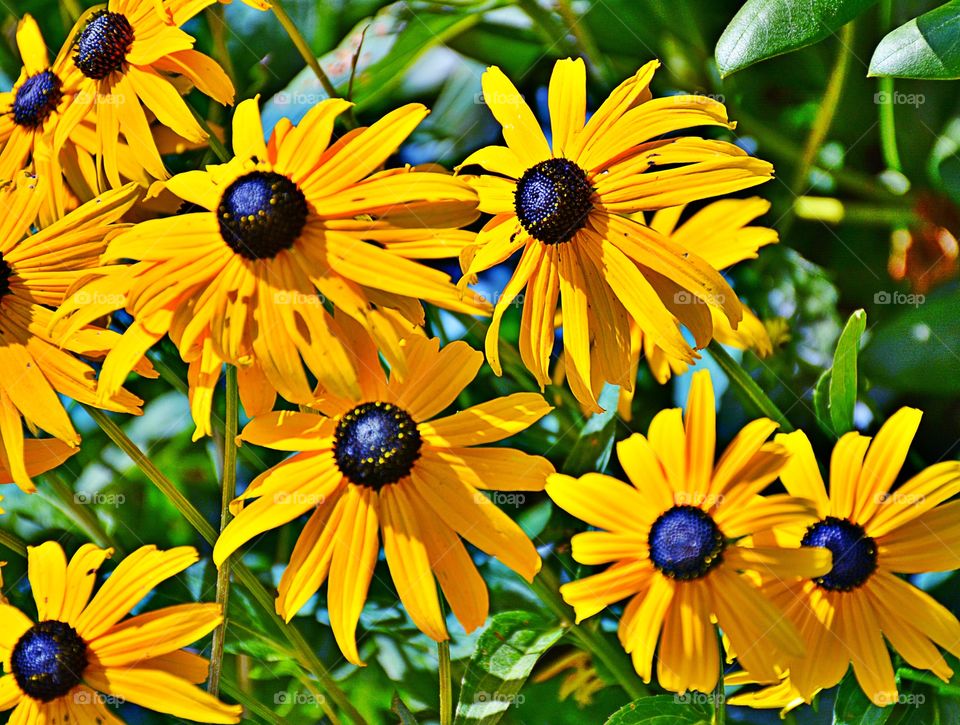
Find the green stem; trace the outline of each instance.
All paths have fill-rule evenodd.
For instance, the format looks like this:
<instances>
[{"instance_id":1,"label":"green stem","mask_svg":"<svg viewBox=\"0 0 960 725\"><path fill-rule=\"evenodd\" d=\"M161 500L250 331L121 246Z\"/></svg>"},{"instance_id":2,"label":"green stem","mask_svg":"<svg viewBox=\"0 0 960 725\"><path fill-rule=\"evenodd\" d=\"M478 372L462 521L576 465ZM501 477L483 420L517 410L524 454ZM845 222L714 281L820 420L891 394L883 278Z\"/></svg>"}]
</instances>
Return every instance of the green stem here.
<instances>
[{"instance_id":1,"label":"green stem","mask_svg":"<svg viewBox=\"0 0 960 725\"><path fill-rule=\"evenodd\" d=\"M437 643L439 664L438 668L440 695L439 694L440 719L441 725L452 725L452 689L449 639Z\"/></svg>"},{"instance_id":2,"label":"green stem","mask_svg":"<svg viewBox=\"0 0 960 725\"><path fill-rule=\"evenodd\" d=\"M610 68L606 55L601 52L595 42L589 30L572 8L571 0L556 0L556 9L576 41L577 51L591 61L597 70L598 80L606 84L611 84L613 80L613 74Z\"/></svg>"},{"instance_id":3,"label":"green stem","mask_svg":"<svg viewBox=\"0 0 960 725\"><path fill-rule=\"evenodd\" d=\"M340 689L297 629L283 621L276 613L274 599L250 569L238 560L232 565L234 576L248 591L271 621L277 625L297 651L300 662L315 676L332 700L358 725L363 725L366 721ZM216 543L217 533L196 508L136 445L112 419L100 410L84 405L84 408L117 447L127 454L154 485L165 495L200 536L212 546ZM326 711L329 707L324 698L319 701ZM0 530L0 544L4 542ZM332 711L327 711L329 717Z\"/></svg>"},{"instance_id":4,"label":"green stem","mask_svg":"<svg viewBox=\"0 0 960 725\"><path fill-rule=\"evenodd\" d=\"M217 59L232 82L236 85L236 76L232 61L227 44L226 34L227 28L224 13L224 6L219 2L207 8L206 15L211 34L214 52Z\"/></svg>"},{"instance_id":5,"label":"green stem","mask_svg":"<svg viewBox=\"0 0 960 725\"><path fill-rule=\"evenodd\" d=\"M307 64L311 68L329 97L336 98L340 96L332 82L320 64L305 38L285 10L280 0L271 0L271 7L275 16L288 35ZM351 108L347 115L346 121L349 128L355 128L357 123Z\"/></svg>"},{"instance_id":6,"label":"green stem","mask_svg":"<svg viewBox=\"0 0 960 725\"><path fill-rule=\"evenodd\" d=\"M839 103L850 62L851 54L850 50L854 37L854 24L852 21L842 27L839 39L840 47L818 112L806 141L805 147L791 185L794 195L799 196L804 194L808 176L816 156L824 141L835 116ZM781 236L785 236L794 218L790 211L781 226Z\"/></svg>"},{"instance_id":7,"label":"green stem","mask_svg":"<svg viewBox=\"0 0 960 725\"><path fill-rule=\"evenodd\" d=\"M607 639L598 631L576 624L569 606L563 601L558 592L558 583L554 574L544 567L529 586L558 618L562 624L577 641L581 648L590 653L593 658L603 664L627 693L632 701L650 694L635 672L629 660L621 649L612 647Z\"/></svg>"},{"instance_id":8,"label":"green stem","mask_svg":"<svg viewBox=\"0 0 960 725\"><path fill-rule=\"evenodd\" d=\"M224 446L221 490L220 533L222 534L232 518L229 507L236 495L237 446L236 441L238 422L238 394L237 371L234 366L228 364L226 372L226 400ZM230 581L231 558L227 558L218 571L216 589L216 602L220 604L224 620L213 633L210 675L207 689L212 694L218 694L223 663L224 643L226 634Z\"/></svg>"},{"instance_id":9,"label":"green stem","mask_svg":"<svg viewBox=\"0 0 960 725\"><path fill-rule=\"evenodd\" d=\"M206 133L208 137L207 141L210 148L221 162L228 162L232 156L224 144L213 132L206 118L195 109L189 102L188 105L193 115L201 127Z\"/></svg>"},{"instance_id":10,"label":"green stem","mask_svg":"<svg viewBox=\"0 0 960 725\"><path fill-rule=\"evenodd\" d=\"M938 693L955 698L960 698L960 687L945 683L933 674L919 671L908 668L899 668L896 673L899 678L927 685L936 689Z\"/></svg>"},{"instance_id":11,"label":"green stem","mask_svg":"<svg viewBox=\"0 0 960 725\"><path fill-rule=\"evenodd\" d=\"M221 684L223 692L238 703L243 706L246 712L254 714L262 721L274 725L281 725L284 721L256 698L251 696L225 677Z\"/></svg>"},{"instance_id":12,"label":"green stem","mask_svg":"<svg viewBox=\"0 0 960 725\"><path fill-rule=\"evenodd\" d=\"M38 489L38 495L65 514L92 542L103 548L113 548L118 554L123 555L123 549L109 533L105 530L100 521L90 508L81 504L77 499L76 494L64 480L54 470L42 475L41 479L52 494L47 494L42 489Z\"/></svg>"},{"instance_id":13,"label":"green stem","mask_svg":"<svg viewBox=\"0 0 960 725\"><path fill-rule=\"evenodd\" d=\"M27 553L27 544L13 534L1 529L0 530L0 545L6 548L22 557L26 557Z\"/></svg>"},{"instance_id":14,"label":"green stem","mask_svg":"<svg viewBox=\"0 0 960 725\"><path fill-rule=\"evenodd\" d=\"M743 399L762 415L775 421L780 425L780 431L785 433L793 431L793 427L787 418L763 391L760 387L717 341L713 339L708 347L710 355L730 380L732 385L739 391Z\"/></svg>"},{"instance_id":15,"label":"green stem","mask_svg":"<svg viewBox=\"0 0 960 725\"><path fill-rule=\"evenodd\" d=\"M879 77L878 84L880 95L879 101L887 100L878 104L878 112L880 129L882 153L886 166L891 169L902 173L902 167L896 140L895 120L893 99L895 90L893 77ZM892 23L892 0L882 0L880 7L880 24L882 32L888 32Z\"/></svg>"},{"instance_id":16,"label":"green stem","mask_svg":"<svg viewBox=\"0 0 960 725\"><path fill-rule=\"evenodd\" d=\"M713 693L713 702L714 714L713 721L714 725L725 725L726 719L726 706L724 680L724 673L725 665L723 640L718 628L715 633L718 641L719 661L720 659L718 677Z\"/></svg>"},{"instance_id":17,"label":"green stem","mask_svg":"<svg viewBox=\"0 0 960 725\"><path fill-rule=\"evenodd\" d=\"M562 23L558 21L551 11L544 7L536 0L517 0L516 5L532 20L535 29L546 43L548 48L553 48L563 41L566 35L566 29Z\"/></svg>"}]
</instances>

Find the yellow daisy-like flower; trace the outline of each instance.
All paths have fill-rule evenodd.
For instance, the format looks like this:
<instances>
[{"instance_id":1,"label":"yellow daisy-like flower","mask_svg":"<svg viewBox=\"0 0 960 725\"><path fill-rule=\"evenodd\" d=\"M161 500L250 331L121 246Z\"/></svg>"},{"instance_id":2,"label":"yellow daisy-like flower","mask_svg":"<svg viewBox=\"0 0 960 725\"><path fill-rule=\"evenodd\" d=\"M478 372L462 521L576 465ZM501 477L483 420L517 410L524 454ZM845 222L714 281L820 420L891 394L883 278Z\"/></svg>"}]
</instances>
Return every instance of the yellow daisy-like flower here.
<instances>
[{"instance_id":1,"label":"yellow daisy-like flower","mask_svg":"<svg viewBox=\"0 0 960 725\"><path fill-rule=\"evenodd\" d=\"M833 686L842 679L850 663L863 692L878 706L897 702L896 680L884 639L912 666L928 670L947 681L953 672L937 649L937 645L960 657L960 623L954 615L928 595L897 575L960 568L960 501L939 505L960 491L960 461L946 461L932 465L894 489L894 485L921 420L921 411L903 407L882 426L874 439L851 431L838 440L831 458L829 496L809 441L801 431L776 438L792 451L791 462L780 476L789 492L814 501L818 520L809 526L778 527L776 539L784 545L805 547L824 546L833 552L834 568L818 578L765 581L764 590L794 619L808 651L805 658L788 657L784 663L793 686L808 703L817 690Z\"/></svg>"},{"instance_id":2,"label":"yellow daisy-like flower","mask_svg":"<svg viewBox=\"0 0 960 725\"><path fill-rule=\"evenodd\" d=\"M779 681L772 684L766 683L759 683L745 671L739 671L724 676L724 685L734 687L742 686L761 685L759 688L737 693L726 700L728 705L750 707L756 709L780 709L780 718L785 718L789 712L804 704L804 699L793 685L788 675L782 675Z\"/></svg>"},{"instance_id":3,"label":"yellow daisy-like flower","mask_svg":"<svg viewBox=\"0 0 960 725\"><path fill-rule=\"evenodd\" d=\"M684 421L680 409L663 410L652 420L647 438L638 433L617 444L618 458L633 486L594 472L576 479L560 474L550 476L545 490L560 507L598 529L572 537L573 559L585 565L612 564L606 571L563 585L560 591L579 621L628 596L618 634L640 677L650 682L654 653L659 639L658 682L675 693L690 689L711 691L719 674L719 654L714 622L720 626L743 665L753 672L774 680L784 653L802 656L804 647L794 628L745 573L760 570L782 576L819 576L830 570L831 552L821 548L799 549L746 545L742 539L772 527L797 522L803 525L813 520L812 502L788 495L760 496L788 462L784 447L765 442L778 425L764 418L751 422L738 434L714 467L715 433L715 401L708 371L694 373Z\"/></svg>"},{"instance_id":4,"label":"yellow daisy-like flower","mask_svg":"<svg viewBox=\"0 0 960 725\"><path fill-rule=\"evenodd\" d=\"M206 723L238 723L242 707L224 704L196 685L205 681L209 663L205 658L183 649L212 631L223 619L219 603L181 604L123 619L154 587L199 561L196 550L189 546L161 551L152 546L142 547L124 559L91 599L99 568L112 551L84 544L68 563L60 545L52 541L28 549L28 574L37 608L36 623L10 604L0 604L0 653L6 673L0 680L0 711L13 710L10 723L88 723L123 724L105 705L112 698L137 704L171 716Z\"/></svg>"},{"instance_id":5,"label":"yellow daisy-like flower","mask_svg":"<svg viewBox=\"0 0 960 725\"><path fill-rule=\"evenodd\" d=\"M132 157L152 178L163 179L168 177L150 127L149 112L178 135L191 142L201 142L207 137L173 81L180 75L201 92L223 105L233 104L234 89L229 77L213 59L193 49L194 39L180 27L214 0L109 0L107 7L82 17L68 43L72 52L70 62L83 77L74 98L57 127L54 140L55 149L60 149L75 126L91 113L95 117L96 147L107 182L114 187L121 185L117 138L123 133Z\"/></svg>"},{"instance_id":6,"label":"yellow daisy-like flower","mask_svg":"<svg viewBox=\"0 0 960 725\"><path fill-rule=\"evenodd\" d=\"M67 55L63 52L51 65L47 48L38 25L32 16L26 14L17 25L16 40L23 64L21 74L11 90L0 94L0 179L11 180L32 160L53 160L53 131L73 97L82 76L68 61Z\"/></svg>"},{"instance_id":7,"label":"yellow daisy-like flower","mask_svg":"<svg viewBox=\"0 0 960 725\"><path fill-rule=\"evenodd\" d=\"M771 165L726 142L668 135L693 126L733 127L722 104L701 96L674 96L652 100L648 87L658 63L648 63L633 77L621 84L586 122L585 66L580 59L557 62L549 86L552 144L548 144L534 116L512 83L494 66L484 73L482 83L485 100L503 129L506 146L489 146L470 155L460 167L476 164L493 173L471 180L480 195L480 210L494 215L460 259L465 282L522 250L516 270L500 296L486 339L487 360L499 375L499 322L516 297L525 290L519 348L524 362L543 387L549 382L548 365L554 342L554 312L560 302L567 378L576 398L598 410L595 394L605 381L630 386L630 318L669 355L690 363L694 353L680 333L678 320L695 333L697 348L708 344L712 331L708 307L718 308L735 328L743 315L739 299L713 265L694 248L686 246L633 219L631 215L743 189L767 181L772 175ZM683 291L702 301L703 305L676 304L675 297Z\"/></svg>"},{"instance_id":8,"label":"yellow daisy-like flower","mask_svg":"<svg viewBox=\"0 0 960 725\"><path fill-rule=\"evenodd\" d=\"M469 313L486 312L485 304L465 301L447 275L415 260L456 256L475 236L458 228L478 218L475 193L465 182L449 174L405 169L378 170L429 111L415 103L390 113L368 128L356 129L331 144L334 121L351 104L338 99L320 102L294 127L284 118L265 143L256 99L240 103L233 118L234 160L174 176L166 186L191 205L191 213L139 223L109 244L106 260L142 260L91 283L61 311L74 317L62 333L124 305L135 318L120 346L107 357L99 383L104 396L120 388L133 363L168 331L190 367L191 402L198 437L210 433L210 406L223 361L240 367L240 395L249 416L272 409L275 391L293 403L308 404L315 398L304 364L325 389L349 398L361 394L353 361L325 304L363 323L356 333L373 338L392 362L398 360L398 341L425 318L418 300ZM86 304L92 297L116 304Z\"/></svg>"},{"instance_id":9,"label":"yellow daisy-like flower","mask_svg":"<svg viewBox=\"0 0 960 725\"><path fill-rule=\"evenodd\" d=\"M332 630L346 660L361 665L354 634L379 554L378 532L382 532L385 555L398 595L416 626L436 641L448 639L434 576L457 618L468 633L483 623L488 611L488 591L460 537L530 580L540 570L541 558L521 528L495 505L498 494L488 499L479 489L501 492L541 490L553 467L546 459L503 447L481 447L526 429L552 409L538 393L518 393L473 406L447 417L433 418L453 403L478 372L484 356L461 341L439 348L438 341L415 335L407 340L407 376L385 375L372 345L359 349L361 393L353 398L326 395L315 404L319 413L275 412L253 419L240 434L244 441L281 450L302 451L257 477L234 503L235 511L246 499L258 499L238 512L215 544L214 560L218 566L249 539L311 511L278 588L277 610L288 622L327 579L327 601Z\"/></svg>"},{"instance_id":10,"label":"yellow daisy-like flower","mask_svg":"<svg viewBox=\"0 0 960 725\"><path fill-rule=\"evenodd\" d=\"M29 233L46 193L36 178L23 173L14 183L0 189L0 207L6 211L0 223L0 428L3 449L0 455L0 467L25 491L35 490L29 476L51 468L69 456L80 440L58 395L111 410L138 414L141 400L121 387L103 399L97 392L94 370L77 356L100 360L120 339L118 334L93 325L83 325L64 347L50 337L53 310L79 280L97 268L108 237L121 228L116 222L135 202L138 192L134 184L104 194L36 233ZM59 440L24 441L23 420L32 431L43 430ZM155 375L142 358L135 365L142 374Z\"/></svg>"}]
</instances>

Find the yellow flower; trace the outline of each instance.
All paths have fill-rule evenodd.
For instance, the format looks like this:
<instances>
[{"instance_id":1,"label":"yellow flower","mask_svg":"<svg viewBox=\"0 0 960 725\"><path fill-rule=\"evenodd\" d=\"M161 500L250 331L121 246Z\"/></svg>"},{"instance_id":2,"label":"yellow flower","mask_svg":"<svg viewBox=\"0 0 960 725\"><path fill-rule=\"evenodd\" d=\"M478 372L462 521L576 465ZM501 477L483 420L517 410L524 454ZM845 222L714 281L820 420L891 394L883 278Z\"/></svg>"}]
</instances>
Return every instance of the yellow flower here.
<instances>
[{"instance_id":1,"label":"yellow flower","mask_svg":"<svg viewBox=\"0 0 960 725\"><path fill-rule=\"evenodd\" d=\"M799 549L746 545L743 538L776 526L797 522L803 525L813 519L810 501L786 495L760 496L788 462L784 447L764 442L778 425L764 418L751 422L738 434L714 467L715 433L715 401L708 371L694 373L684 422L680 409L663 410L652 420L647 438L637 433L617 445L619 461L633 486L601 474L589 473L578 479L556 473L547 480L546 492L560 507L600 530L577 534L572 540L574 560L587 565L613 564L604 572L562 585L561 594L574 607L578 622L629 596L618 634L640 677L650 682L654 652L659 639L658 682L675 693L691 689L710 692L718 679L719 657L714 621L720 626L744 666L758 677L776 678L783 654L803 655L803 645L795 630L746 573L759 570L783 576L819 576L831 568L830 551L821 548Z\"/></svg>"},{"instance_id":2,"label":"yellow flower","mask_svg":"<svg viewBox=\"0 0 960 725\"><path fill-rule=\"evenodd\" d=\"M21 174L15 182L0 189L0 207L6 211L0 226L0 416L0 436L3 446L0 475L30 492L35 489L29 477L53 467L73 453L80 440L58 395L114 411L138 413L141 400L121 387L103 399L97 394L94 370L77 356L99 360L120 340L119 335L98 326L84 325L64 347L50 337L49 328L54 314L52 309L61 303L69 289L90 272L96 271L106 238L120 228L116 223L137 199L137 189L133 184L104 194L33 234L29 232L45 196L43 185L30 175ZM42 430L57 438L25 442L21 415L32 431ZM139 358L135 365L142 374L153 375L148 364Z\"/></svg>"},{"instance_id":3,"label":"yellow flower","mask_svg":"<svg viewBox=\"0 0 960 725\"><path fill-rule=\"evenodd\" d=\"M378 170L428 112L414 103L390 113L369 128L357 129L331 144L334 119L350 105L343 100L327 100L314 107L295 128L284 118L265 144L256 99L241 102L233 119L234 158L230 162L176 175L166 186L189 204L186 214L143 222L115 238L105 253L108 260L141 260L88 284L79 294L107 303L90 305L76 296L60 312L73 318L61 334L123 306L135 317L120 346L106 360L100 381L101 392L108 396L122 384L134 362L168 331L190 367L190 393L197 438L210 432L210 406L223 361L240 367L240 395L248 416L272 409L275 391L291 402L307 404L315 398L304 364L324 388L346 397L360 395L354 363L325 304L363 323L356 333L376 341L387 357L396 362L399 340L424 319L419 300L469 313L486 311L484 305L463 300L448 276L415 260L455 256L475 235L457 228L477 219L476 195L466 183L448 174L407 169Z\"/></svg>"},{"instance_id":4,"label":"yellow flower","mask_svg":"<svg viewBox=\"0 0 960 725\"><path fill-rule=\"evenodd\" d=\"M808 650L805 658L790 657L784 663L794 687L808 703L817 690L833 686L843 678L850 662L863 692L878 706L897 702L896 680L884 639L913 667L929 670L946 681L953 672L937 649L937 644L960 657L960 624L954 615L928 595L897 575L960 568L960 501L939 505L960 491L960 461L945 461L932 465L898 487L893 488L923 414L914 408L902 408L883 425L874 439L852 431L838 440L831 458L829 496L809 441L801 431L776 438L792 451L791 463L780 475L789 493L815 501L818 520L809 526L778 527L777 540L788 546L825 546L833 552L834 568L818 578L770 580L763 588L795 621Z\"/></svg>"},{"instance_id":5,"label":"yellow flower","mask_svg":"<svg viewBox=\"0 0 960 725\"><path fill-rule=\"evenodd\" d=\"M537 393L519 393L482 403L446 417L434 418L451 404L476 375L484 356L461 341L439 348L438 341L415 335L406 340L407 375L385 377L374 346L359 346L361 393L354 397L325 396L315 403L318 413L274 412L254 418L240 435L244 441L281 450L302 451L260 475L234 503L235 512L246 499L258 499L238 512L216 543L213 560L219 566L246 541L311 511L278 587L277 612L289 621L327 579L327 603L333 633L347 661L362 665L354 634L378 556L378 531L382 532L384 552L397 593L415 624L437 642L448 638L434 576L461 625L469 632L485 622L489 593L460 537L530 580L540 570L540 556L520 527L495 504L499 498L523 496L516 493L495 493L492 501L477 489L505 492L541 490L552 467L548 460L509 448L477 446L500 441L531 426L551 409Z\"/></svg>"},{"instance_id":6,"label":"yellow flower","mask_svg":"<svg viewBox=\"0 0 960 725\"><path fill-rule=\"evenodd\" d=\"M541 683L559 675L564 674L558 693L559 700L564 700L572 694L579 707L584 707L590 705L595 694L607 685L598 674L592 663L591 656L586 652L575 649L543 667L531 678L533 683Z\"/></svg>"},{"instance_id":7,"label":"yellow flower","mask_svg":"<svg viewBox=\"0 0 960 725\"><path fill-rule=\"evenodd\" d=\"M757 689L753 689L747 692L739 692L727 699L727 704L735 706L744 706L756 709L779 709L781 718L804 703L804 699L793 685L788 674L782 675L779 680L772 683L759 683L744 671L738 671L725 676L724 681L725 686L762 685Z\"/></svg>"},{"instance_id":8,"label":"yellow flower","mask_svg":"<svg viewBox=\"0 0 960 725\"><path fill-rule=\"evenodd\" d=\"M503 130L506 146L489 146L470 155L460 167L476 164L492 173L471 180L480 195L480 210L494 215L460 259L466 285L479 273L523 250L513 275L500 296L486 340L487 359L498 374L501 370L498 347L500 321L515 298L525 290L519 348L524 362L543 387L549 382L548 365L554 342L554 312L560 300L567 379L576 398L598 411L596 396L604 381L630 386L630 319L665 352L689 364L694 352L681 336L678 321L694 331L697 347L705 346L713 333L708 308L717 308L735 329L743 315L739 299L700 248L684 245L629 217L634 213L677 205L754 186L771 178L773 167L727 142L667 135L692 126L733 127L722 104L701 96L673 96L652 101L648 86L658 63L652 61L616 89L585 124L585 67L580 59L557 62L549 87L552 145L548 144L534 116L514 86L497 67L488 68L482 79L484 98ZM685 305L674 302L678 294L688 294L706 304Z\"/></svg>"},{"instance_id":9,"label":"yellow flower","mask_svg":"<svg viewBox=\"0 0 960 725\"><path fill-rule=\"evenodd\" d=\"M182 76L201 92L224 105L233 104L234 88L224 71L213 59L193 49L194 39L180 27L213 0L109 0L107 7L82 17L69 41L71 65L84 77L55 131L54 149L60 149L75 126L92 113L95 119L97 157L101 159L106 180L113 187L121 185L118 137L123 133L131 158L151 177L161 179L168 177L151 130L147 110L163 124L189 142L202 142L206 135L178 90L173 77Z\"/></svg>"},{"instance_id":10,"label":"yellow flower","mask_svg":"<svg viewBox=\"0 0 960 725\"><path fill-rule=\"evenodd\" d=\"M189 603L123 618L162 581L171 578L198 561L197 551L190 546L161 551L152 546L142 547L123 560L91 600L99 568L112 553L89 544L82 546L68 563L60 544L48 542L28 549L28 574L37 608L36 623L10 604L0 604L0 653L6 673L0 680L0 711L14 709L10 723L122 723L105 705L112 700L131 702L171 716L206 723L237 723L243 708L225 704L195 685L205 681L209 663L205 658L183 649L212 631L223 619L219 604Z\"/></svg>"}]
</instances>

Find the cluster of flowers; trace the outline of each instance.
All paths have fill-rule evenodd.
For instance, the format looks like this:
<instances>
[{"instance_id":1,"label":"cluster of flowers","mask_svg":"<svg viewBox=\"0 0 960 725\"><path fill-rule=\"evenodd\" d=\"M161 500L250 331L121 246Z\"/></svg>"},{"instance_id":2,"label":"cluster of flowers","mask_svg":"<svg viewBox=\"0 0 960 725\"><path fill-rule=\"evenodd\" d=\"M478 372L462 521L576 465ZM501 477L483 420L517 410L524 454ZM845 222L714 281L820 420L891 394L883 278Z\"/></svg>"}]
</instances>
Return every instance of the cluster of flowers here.
<instances>
[{"instance_id":1,"label":"cluster of flowers","mask_svg":"<svg viewBox=\"0 0 960 725\"><path fill-rule=\"evenodd\" d=\"M587 120L585 65L580 59L557 62L549 87L550 143L514 85L495 67L483 74L483 94L506 140L467 157L455 175L437 167L384 169L384 164L429 112L420 104L403 105L369 126L333 134L350 103L334 98L317 103L297 125L282 119L265 139L256 98L238 103L232 119L232 158L170 177L160 155L206 145L209 137L182 96L192 88L225 105L234 102L231 80L180 26L213 0L110 0L108 8L84 15L52 64L35 21L25 16L16 33L25 68L11 92L0 96L0 203L7 211L0 225L0 464L7 479L32 492L32 477L63 462L80 443L57 394L108 410L139 414L142 401L122 387L130 372L155 376L145 352L168 335L189 367L189 396L197 439L210 434L213 393L225 364L236 368L247 423L240 440L296 454L258 476L238 498L212 556L219 567L251 538L309 514L279 585L276 612L289 621L325 582L332 631L347 661L362 665L355 633L382 542L396 590L416 626L438 642L448 637L434 577L463 629L471 632L488 617L488 592L463 540L531 580L542 566L538 551L516 523L479 491L540 491L596 529L573 538L573 555L581 564L612 566L561 589L581 620L629 596L619 627L622 643L647 682L659 641L658 680L667 690L712 689L719 675L717 624L748 680L772 685L751 702L807 701L842 678L849 661L873 701L887 702L897 691L881 632L909 662L946 678L952 673L934 644L960 654L960 623L938 603L893 574L958 567L960 524L954 504L939 505L960 490L960 463L937 463L888 496L920 420L909 408L891 418L874 441L853 432L839 441L832 462L829 497L804 433L776 436L771 420L752 421L714 465L715 403L708 374L696 373L686 412L667 410L617 448L630 485L597 473L574 479L556 473L546 458L492 444L526 429L552 410L538 392L520 392L437 418L473 380L484 360L500 375L499 328L507 308L523 293L519 355L541 387L549 383L556 328L562 326L561 373L585 411L596 411L604 383L620 385L626 411L642 354L659 381L685 370L712 339L769 353L767 333L718 272L777 240L773 230L749 225L769 207L763 199L717 200L685 216L685 205L758 185L772 177L772 167L730 143L680 134L695 125L733 129L722 103L696 96L651 97L652 61L619 86ZM193 549L141 549L122 562L89 603L97 571L110 552L87 545L68 563L58 544L46 543L28 552L37 624L8 604L0 605L0 649L8 674L0 680L0 709L17 708L10 722L117 722L94 689L182 718L235 723L241 713L194 686L206 677L207 661L183 649L223 621L217 604L186 605L123 619L149 590L197 560ZM424 334L424 302L464 315L492 315L484 354L459 341L444 346ZM493 308L468 290L476 275L519 254L514 273ZM464 274L458 284L427 262L457 256ZM134 320L122 334L103 327L102 319L123 308ZM779 476L788 494L762 495ZM275 411L278 396L303 412ZM479 234L465 228L489 214ZM103 361L98 379L88 360Z\"/></svg>"}]
</instances>

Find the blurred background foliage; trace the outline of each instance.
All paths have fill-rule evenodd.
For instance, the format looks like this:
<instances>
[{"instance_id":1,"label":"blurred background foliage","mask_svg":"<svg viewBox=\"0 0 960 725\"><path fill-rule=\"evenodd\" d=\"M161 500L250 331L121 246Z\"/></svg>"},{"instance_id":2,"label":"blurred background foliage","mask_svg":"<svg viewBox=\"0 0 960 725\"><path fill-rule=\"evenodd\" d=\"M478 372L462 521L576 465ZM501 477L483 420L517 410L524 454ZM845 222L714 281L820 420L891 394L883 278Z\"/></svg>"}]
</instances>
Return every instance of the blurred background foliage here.
<instances>
[{"instance_id":1,"label":"blurred background foliage","mask_svg":"<svg viewBox=\"0 0 960 725\"><path fill-rule=\"evenodd\" d=\"M901 404L919 407L927 413L908 469L956 456L960 418L960 326L956 236L960 227L960 100L955 83L928 79L960 77L960 2L869 1L569 0L471 1L288 0L283 4L340 92L354 99L361 122L408 101L422 101L434 110L398 155L397 163L456 165L468 152L496 140L499 130L481 101L479 76L490 63L503 67L541 118L546 118L546 84L556 58L584 55L589 66L589 107L594 108L615 85L653 57L664 63L653 83L654 94L701 93L723 100L738 124L733 140L776 165L777 179L756 191L774 202L763 222L780 230L781 243L730 274L740 294L769 326L777 351L764 361L745 353L742 364L796 426L807 430L824 461L837 432L852 426L870 432ZM496 615L485 632L466 636L451 617L454 695L462 688L458 723L601 723L631 700L602 663L582 654L584 637L616 649L616 610L586 622L579 635L561 620L570 613L478 553ZM156 593L144 606L213 596L216 575L206 546L166 499L80 408L72 407L84 447L29 497L5 486L3 525L28 542L59 538L70 552L89 539L127 553L142 543L199 545L203 562ZM399 607L382 561L359 627L364 670L345 665L331 636L322 592L293 621L369 722L435 722L438 698L436 650ZM273 16L237 2L212 7L188 25L200 48L229 64L241 99L260 94L267 127L284 115L295 121L326 95ZM182 363L167 343L151 353L168 373L161 382L134 380L131 387L149 402L143 418L122 420L125 430L212 524L218 519L220 445L216 438L192 445ZM253 721L308 723L324 721L304 672L278 632L240 586L234 586L230 600L227 674L267 711L249 715ZM567 472L617 467L609 460L612 441L647 426L655 412L686 400L685 378L660 387L642 367L630 422L610 414L586 421L560 386L546 389L558 412L512 441L521 449L546 455ZM795 722L957 723L960 675L947 689L901 679L914 704L878 711L848 682L788 717ZM579 524L533 493L501 505L542 546L548 577L566 578L579 572L566 545ZM32 0L8 9L0 27L0 79L9 87L21 68L13 40L18 15L29 12L38 19L54 54L85 1ZM507 375L496 379L486 365L459 405L534 387L514 350L520 314L511 314L503 328ZM272 592L297 536L294 524L268 534L246 549L243 560ZM483 326L430 310L432 332L482 345ZM730 389L723 397L719 437L724 443L756 411ZM917 583L957 612L960 602L954 574L919 576ZM240 487L280 457L274 450L241 448ZM22 558L7 555L6 592L17 604L29 601ZM777 722L777 714L729 708L728 719L747 723ZM678 711L676 723L712 717L708 709L690 703ZM166 721L126 705L120 711L130 724ZM494 293L506 280L506 269L494 269L479 286ZM201 153L169 161L172 168L189 168L209 159ZM835 356L840 331L858 308L843 351ZM645 722L642 709L615 716L610 722ZM870 71L927 78L870 78ZM210 120L225 122L229 115L210 107ZM902 58L905 42L918 57Z\"/></svg>"}]
</instances>

